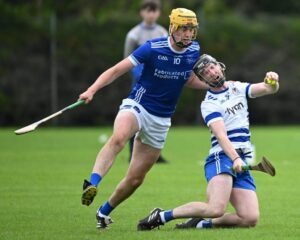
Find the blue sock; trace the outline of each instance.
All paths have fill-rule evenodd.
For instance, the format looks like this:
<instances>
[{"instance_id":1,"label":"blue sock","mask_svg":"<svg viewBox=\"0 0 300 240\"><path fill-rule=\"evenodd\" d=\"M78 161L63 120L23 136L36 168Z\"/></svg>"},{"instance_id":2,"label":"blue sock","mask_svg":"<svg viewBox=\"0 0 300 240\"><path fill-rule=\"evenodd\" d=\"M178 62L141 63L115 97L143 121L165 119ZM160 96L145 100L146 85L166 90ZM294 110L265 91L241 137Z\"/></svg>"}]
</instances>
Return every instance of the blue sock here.
<instances>
[{"instance_id":1,"label":"blue sock","mask_svg":"<svg viewBox=\"0 0 300 240\"><path fill-rule=\"evenodd\" d=\"M99 210L101 213L102 214L107 216L113 211L114 207L111 206L108 201L106 203L99 208Z\"/></svg>"},{"instance_id":2,"label":"blue sock","mask_svg":"<svg viewBox=\"0 0 300 240\"><path fill-rule=\"evenodd\" d=\"M173 214L173 210L168 210L170 211L165 211L164 214L165 221L168 222L174 219Z\"/></svg>"},{"instance_id":3,"label":"blue sock","mask_svg":"<svg viewBox=\"0 0 300 240\"><path fill-rule=\"evenodd\" d=\"M102 178L98 173L92 173L90 177L90 183L95 186L99 186L98 185L100 182Z\"/></svg>"}]
</instances>

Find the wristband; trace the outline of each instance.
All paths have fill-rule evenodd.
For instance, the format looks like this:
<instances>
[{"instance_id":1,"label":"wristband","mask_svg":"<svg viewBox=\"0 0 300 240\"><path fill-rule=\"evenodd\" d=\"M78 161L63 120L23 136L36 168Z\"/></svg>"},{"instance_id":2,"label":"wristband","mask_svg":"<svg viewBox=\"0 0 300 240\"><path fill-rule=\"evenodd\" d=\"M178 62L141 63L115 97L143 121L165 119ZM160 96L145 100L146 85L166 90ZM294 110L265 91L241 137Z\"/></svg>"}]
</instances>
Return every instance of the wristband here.
<instances>
[{"instance_id":1,"label":"wristband","mask_svg":"<svg viewBox=\"0 0 300 240\"><path fill-rule=\"evenodd\" d=\"M233 162L239 158L241 157L239 156L235 158L231 161Z\"/></svg>"}]
</instances>

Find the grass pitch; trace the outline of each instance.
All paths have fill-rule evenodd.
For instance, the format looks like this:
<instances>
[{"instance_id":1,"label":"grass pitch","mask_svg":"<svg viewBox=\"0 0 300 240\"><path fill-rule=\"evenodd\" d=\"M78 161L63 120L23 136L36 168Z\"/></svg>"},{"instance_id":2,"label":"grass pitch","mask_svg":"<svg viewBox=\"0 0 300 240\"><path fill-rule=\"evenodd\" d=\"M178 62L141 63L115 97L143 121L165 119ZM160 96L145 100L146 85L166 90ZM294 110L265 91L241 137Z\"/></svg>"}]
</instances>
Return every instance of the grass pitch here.
<instances>
[{"instance_id":1,"label":"grass pitch","mask_svg":"<svg viewBox=\"0 0 300 240\"><path fill-rule=\"evenodd\" d=\"M147 177L144 183L133 196L119 206L111 215L114 221L109 230L101 231L96 230L95 213L97 209L108 197L125 174L128 166L128 148L124 149L118 157L112 169L105 177L100 185L99 192L93 204L88 207L81 205L80 199L83 179L89 177L97 153L103 144L98 141L106 138L102 135L111 133L111 128L80 128L76 129L64 128L42 128L32 133L21 136L15 136L12 129L0 129L0 240L27 239L123 239L243 239L300 239L300 187L298 186L300 169L300 127L277 127L273 128L259 127L252 128L252 141L256 147L257 161L264 155L268 157L276 167L277 175L273 178L261 172L252 172L256 181L261 213L260 221L256 228L246 229L187 230L183 231L173 229L174 225L181 220L173 221L160 229L148 232L136 232L137 221L148 214L156 206L169 209L189 201L205 200L206 183L203 172L204 160L208 152L210 144L210 134L206 128L193 127L185 128L172 127L163 154L169 160L169 164L155 165Z\"/></svg>"}]
</instances>

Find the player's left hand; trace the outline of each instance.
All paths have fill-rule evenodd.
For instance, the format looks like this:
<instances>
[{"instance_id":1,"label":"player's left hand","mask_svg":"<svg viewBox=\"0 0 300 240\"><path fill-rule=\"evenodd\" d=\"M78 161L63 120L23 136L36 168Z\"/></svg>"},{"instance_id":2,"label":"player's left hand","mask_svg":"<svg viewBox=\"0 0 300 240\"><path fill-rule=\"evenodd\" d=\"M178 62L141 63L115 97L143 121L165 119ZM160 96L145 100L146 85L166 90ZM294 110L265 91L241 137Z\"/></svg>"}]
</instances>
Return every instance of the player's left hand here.
<instances>
[{"instance_id":1,"label":"player's left hand","mask_svg":"<svg viewBox=\"0 0 300 240\"><path fill-rule=\"evenodd\" d=\"M239 173L243 171L242 168L243 164L244 166L245 164L242 160L241 158L236 158L238 159L234 160L233 165L233 169L234 171Z\"/></svg>"}]
</instances>

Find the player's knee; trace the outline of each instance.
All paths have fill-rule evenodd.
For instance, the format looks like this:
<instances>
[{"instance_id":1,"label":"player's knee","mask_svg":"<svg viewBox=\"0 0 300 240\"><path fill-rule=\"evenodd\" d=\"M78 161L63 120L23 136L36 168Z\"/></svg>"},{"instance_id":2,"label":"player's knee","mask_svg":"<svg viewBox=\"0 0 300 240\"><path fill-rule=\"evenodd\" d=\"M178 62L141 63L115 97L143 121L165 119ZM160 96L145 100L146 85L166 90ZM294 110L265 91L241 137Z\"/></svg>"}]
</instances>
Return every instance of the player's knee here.
<instances>
[{"instance_id":1,"label":"player's knee","mask_svg":"<svg viewBox=\"0 0 300 240\"><path fill-rule=\"evenodd\" d=\"M243 221L242 225L246 227L255 227L257 225L259 218L259 213L252 213L250 214L250 213L248 214L242 218L242 223Z\"/></svg>"},{"instance_id":2,"label":"player's knee","mask_svg":"<svg viewBox=\"0 0 300 240\"><path fill-rule=\"evenodd\" d=\"M211 210L211 214L212 216L210 217L215 218L216 218L220 217L224 215L226 211L226 205L220 204L221 205L214 206Z\"/></svg>"},{"instance_id":3,"label":"player's knee","mask_svg":"<svg viewBox=\"0 0 300 240\"><path fill-rule=\"evenodd\" d=\"M117 148L119 150L123 149L126 143L127 138L125 136L121 135L113 135L110 140L110 144L111 144Z\"/></svg>"},{"instance_id":4,"label":"player's knee","mask_svg":"<svg viewBox=\"0 0 300 240\"><path fill-rule=\"evenodd\" d=\"M127 178L127 183L133 188L137 188L143 183L144 177L140 176L134 176L136 177L131 177Z\"/></svg>"},{"instance_id":5,"label":"player's knee","mask_svg":"<svg viewBox=\"0 0 300 240\"><path fill-rule=\"evenodd\" d=\"M258 219L244 219L242 225L242 226L247 227L255 227L257 225Z\"/></svg>"}]
</instances>

